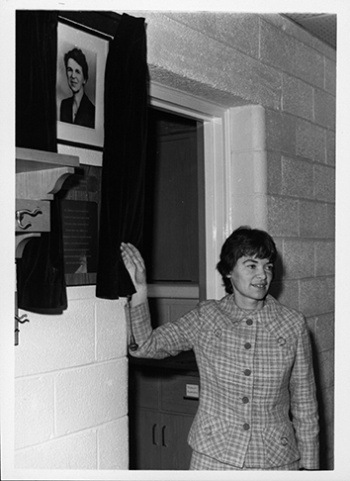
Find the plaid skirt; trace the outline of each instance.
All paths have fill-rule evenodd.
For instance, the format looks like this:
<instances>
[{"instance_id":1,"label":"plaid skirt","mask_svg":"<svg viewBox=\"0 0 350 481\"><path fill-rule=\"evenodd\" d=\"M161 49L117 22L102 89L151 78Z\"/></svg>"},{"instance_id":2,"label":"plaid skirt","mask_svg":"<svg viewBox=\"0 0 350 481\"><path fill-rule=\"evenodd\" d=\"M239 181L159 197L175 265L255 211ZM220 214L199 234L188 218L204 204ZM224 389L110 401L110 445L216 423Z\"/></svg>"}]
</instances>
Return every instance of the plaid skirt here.
<instances>
[{"instance_id":1,"label":"plaid skirt","mask_svg":"<svg viewBox=\"0 0 350 481\"><path fill-rule=\"evenodd\" d=\"M286 465L270 468L251 468L247 467L239 468L229 464L223 463L215 459L195 451L193 451L191 459L190 470L240 470L238 471L247 470L299 470L299 461L294 462Z\"/></svg>"}]
</instances>

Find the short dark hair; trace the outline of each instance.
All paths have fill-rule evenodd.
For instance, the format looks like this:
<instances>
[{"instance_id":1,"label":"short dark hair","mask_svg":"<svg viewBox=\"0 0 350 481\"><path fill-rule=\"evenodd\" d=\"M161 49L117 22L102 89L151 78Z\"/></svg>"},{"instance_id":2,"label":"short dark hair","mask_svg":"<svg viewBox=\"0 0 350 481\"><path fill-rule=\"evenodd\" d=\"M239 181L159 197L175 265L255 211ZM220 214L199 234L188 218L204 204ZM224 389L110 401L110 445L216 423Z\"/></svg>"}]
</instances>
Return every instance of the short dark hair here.
<instances>
[{"instance_id":1,"label":"short dark hair","mask_svg":"<svg viewBox=\"0 0 350 481\"><path fill-rule=\"evenodd\" d=\"M275 243L271 236L265 231L258 229L253 229L248 226L242 226L237 229L227 238L222 247L220 256L220 260L216 266L222 277L226 292L231 293L233 292L232 285L227 276L231 273L237 262L237 260L243 256L255 256L260 259L269 259L270 262L274 263L277 256L277 251Z\"/></svg>"},{"instance_id":2,"label":"short dark hair","mask_svg":"<svg viewBox=\"0 0 350 481\"><path fill-rule=\"evenodd\" d=\"M68 60L71 58L77 62L82 68L83 74L86 81L88 80L88 64L85 55L82 51L81 49L75 47L64 55L64 63L67 70Z\"/></svg>"}]
</instances>

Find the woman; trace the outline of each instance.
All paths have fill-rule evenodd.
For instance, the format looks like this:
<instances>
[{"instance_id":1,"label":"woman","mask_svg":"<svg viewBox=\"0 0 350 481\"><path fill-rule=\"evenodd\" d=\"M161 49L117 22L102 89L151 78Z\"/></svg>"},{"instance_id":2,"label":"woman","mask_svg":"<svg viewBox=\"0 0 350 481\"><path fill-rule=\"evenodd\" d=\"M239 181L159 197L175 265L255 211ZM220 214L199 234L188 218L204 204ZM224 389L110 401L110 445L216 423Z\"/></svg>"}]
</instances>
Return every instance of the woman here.
<instances>
[{"instance_id":1,"label":"woman","mask_svg":"<svg viewBox=\"0 0 350 481\"><path fill-rule=\"evenodd\" d=\"M131 315L133 331L138 348L130 354L139 357L163 358L192 348L195 354L200 376L200 401L198 410L189 434L188 441L193 450L190 470L242 470L279 470L318 469L318 416L311 348L305 320L302 314L281 304L268 294L273 275L273 268L277 253L275 244L270 235L261 230L242 227L233 232L224 243L217 268L222 276L227 293L220 301L212 300L202 302L194 309L177 320L152 330L148 311L146 275L143 259L134 246L123 243L121 247L122 258L137 290L131 301Z\"/></svg>"},{"instance_id":2,"label":"woman","mask_svg":"<svg viewBox=\"0 0 350 481\"><path fill-rule=\"evenodd\" d=\"M86 82L88 81L88 65L84 54L79 48L74 48L64 55L64 60L68 85L72 92L72 96L62 100L60 110L60 120L64 122L71 123L85 127L94 128L95 124L95 107L86 94L84 90Z\"/></svg>"}]
</instances>

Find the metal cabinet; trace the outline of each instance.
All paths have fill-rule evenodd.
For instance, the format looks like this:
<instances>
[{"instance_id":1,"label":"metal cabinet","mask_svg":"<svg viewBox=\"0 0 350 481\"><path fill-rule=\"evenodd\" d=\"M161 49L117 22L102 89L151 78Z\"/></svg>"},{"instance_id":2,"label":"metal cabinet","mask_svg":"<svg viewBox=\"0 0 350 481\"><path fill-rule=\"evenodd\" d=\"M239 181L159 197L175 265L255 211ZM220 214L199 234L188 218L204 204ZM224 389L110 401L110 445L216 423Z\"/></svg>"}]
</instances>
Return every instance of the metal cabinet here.
<instances>
[{"instance_id":1,"label":"metal cabinet","mask_svg":"<svg viewBox=\"0 0 350 481\"><path fill-rule=\"evenodd\" d=\"M138 366L130 368L129 396L130 450L130 469L151 470L189 470L191 455L191 449L187 442L188 434L199 404L199 378L197 373L161 368L143 368Z\"/></svg>"}]
</instances>

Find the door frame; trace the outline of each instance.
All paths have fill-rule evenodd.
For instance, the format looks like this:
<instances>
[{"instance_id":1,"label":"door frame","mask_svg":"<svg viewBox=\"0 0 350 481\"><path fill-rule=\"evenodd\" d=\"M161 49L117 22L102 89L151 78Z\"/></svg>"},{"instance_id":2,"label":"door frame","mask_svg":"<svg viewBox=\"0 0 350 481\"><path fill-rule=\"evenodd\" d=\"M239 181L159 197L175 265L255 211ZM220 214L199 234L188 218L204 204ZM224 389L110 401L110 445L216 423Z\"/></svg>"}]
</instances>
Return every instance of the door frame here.
<instances>
[{"instance_id":1,"label":"door frame","mask_svg":"<svg viewBox=\"0 0 350 481\"><path fill-rule=\"evenodd\" d=\"M205 259L200 274L200 285L198 298L220 299L224 293L221 278L215 268L219 258L221 247L230 230L229 213L230 185L230 164L229 160L230 150L230 121L229 110L214 103L156 83L151 81L150 90L150 102L152 106L159 108L203 122L204 152L204 217L205 221L204 232L204 241L199 243L200 257Z\"/></svg>"}]
</instances>

